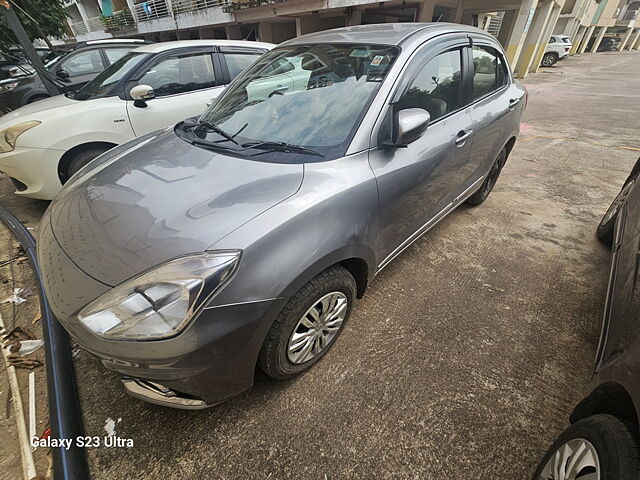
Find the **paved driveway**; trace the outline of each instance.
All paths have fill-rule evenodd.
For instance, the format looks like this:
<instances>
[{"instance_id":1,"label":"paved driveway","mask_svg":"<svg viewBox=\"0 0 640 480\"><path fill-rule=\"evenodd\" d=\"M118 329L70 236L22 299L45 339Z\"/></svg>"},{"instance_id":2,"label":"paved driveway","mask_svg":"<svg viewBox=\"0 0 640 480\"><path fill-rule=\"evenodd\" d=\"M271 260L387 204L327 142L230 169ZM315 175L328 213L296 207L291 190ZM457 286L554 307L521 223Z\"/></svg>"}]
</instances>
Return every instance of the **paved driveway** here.
<instances>
[{"instance_id":1,"label":"paved driveway","mask_svg":"<svg viewBox=\"0 0 640 480\"><path fill-rule=\"evenodd\" d=\"M595 240L596 224L640 154L637 80L640 76L640 52L584 55L567 59L524 82L531 92L523 132L492 195L481 207L459 209L399 257L373 283L332 352L308 373L290 382L273 382L258 373L255 388L235 400L201 412L174 411L142 403L124 395L117 377L105 371L89 354L81 353L76 362L88 435L104 435L107 419L114 419L117 436L134 439L134 449L100 448L88 452L95 479L164 478L351 479L355 478L482 479L523 479L529 477L548 444L566 425L568 414L587 384L598 338L608 270L609 252ZM28 216L38 209L26 199L12 204ZM10 191L4 180L2 192Z\"/></svg>"}]
</instances>

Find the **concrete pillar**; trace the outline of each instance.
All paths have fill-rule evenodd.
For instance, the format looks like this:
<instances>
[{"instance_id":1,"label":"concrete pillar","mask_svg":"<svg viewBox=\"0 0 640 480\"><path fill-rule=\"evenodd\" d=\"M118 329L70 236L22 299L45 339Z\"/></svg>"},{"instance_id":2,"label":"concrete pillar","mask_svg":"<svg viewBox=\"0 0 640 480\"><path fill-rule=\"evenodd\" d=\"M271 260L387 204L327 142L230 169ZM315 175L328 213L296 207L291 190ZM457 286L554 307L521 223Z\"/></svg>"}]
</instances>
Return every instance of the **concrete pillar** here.
<instances>
[{"instance_id":1,"label":"concrete pillar","mask_svg":"<svg viewBox=\"0 0 640 480\"><path fill-rule=\"evenodd\" d=\"M355 8L351 11L351 16L347 19L347 26L361 25L362 23L362 16L363 10Z\"/></svg>"},{"instance_id":2,"label":"concrete pillar","mask_svg":"<svg viewBox=\"0 0 640 480\"><path fill-rule=\"evenodd\" d=\"M529 72L541 42L548 43L548 38L544 39L543 37L555 3L552 1L547 1L546 3L542 3L536 11L526 36L525 43L521 50L517 65L515 72L518 78L525 78Z\"/></svg>"},{"instance_id":3,"label":"concrete pillar","mask_svg":"<svg viewBox=\"0 0 640 480\"><path fill-rule=\"evenodd\" d=\"M315 16L311 15L307 15L296 18L296 36L299 36L317 31L317 24Z\"/></svg>"},{"instance_id":4,"label":"concrete pillar","mask_svg":"<svg viewBox=\"0 0 640 480\"><path fill-rule=\"evenodd\" d=\"M517 19L518 11L516 10L507 10L504 14L500 29L497 36L498 40L506 50L508 43L508 41L512 34Z\"/></svg>"},{"instance_id":5,"label":"concrete pillar","mask_svg":"<svg viewBox=\"0 0 640 480\"><path fill-rule=\"evenodd\" d=\"M506 52L507 59L512 67L516 65L522 50L523 45L529 29L531 21L530 17L535 10L538 4L538 0L522 0L511 33L507 39Z\"/></svg>"},{"instance_id":6,"label":"concrete pillar","mask_svg":"<svg viewBox=\"0 0 640 480\"><path fill-rule=\"evenodd\" d=\"M640 42L640 28L636 33L632 40L629 42L628 47L629 45L629 50L638 49L636 48L635 47L639 40Z\"/></svg>"},{"instance_id":7,"label":"concrete pillar","mask_svg":"<svg viewBox=\"0 0 640 480\"><path fill-rule=\"evenodd\" d=\"M595 25L591 25L593 26L588 27L586 31L581 44L579 48L577 53L582 54L584 53L592 36L595 29Z\"/></svg>"},{"instance_id":8,"label":"concrete pillar","mask_svg":"<svg viewBox=\"0 0 640 480\"><path fill-rule=\"evenodd\" d=\"M547 27L543 35L543 38L539 45L538 50L530 69L530 73L535 73L539 71L540 65L547 48L548 42L556 26L562 8L559 4L554 4L551 14L547 23Z\"/></svg>"},{"instance_id":9,"label":"concrete pillar","mask_svg":"<svg viewBox=\"0 0 640 480\"><path fill-rule=\"evenodd\" d=\"M264 42L274 43L274 34L273 30L274 28L274 24L270 22L261 22L258 26L258 40Z\"/></svg>"},{"instance_id":10,"label":"concrete pillar","mask_svg":"<svg viewBox=\"0 0 640 480\"><path fill-rule=\"evenodd\" d=\"M80 15L83 22L88 33L90 31L89 28L88 18L89 20L86 10L84 6L81 2L77 2L76 4Z\"/></svg>"},{"instance_id":11,"label":"concrete pillar","mask_svg":"<svg viewBox=\"0 0 640 480\"><path fill-rule=\"evenodd\" d=\"M597 36L595 41L590 51L591 53L596 52L604 37L608 29L608 27L600 27L600 29Z\"/></svg>"},{"instance_id":12,"label":"concrete pillar","mask_svg":"<svg viewBox=\"0 0 640 480\"><path fill-rule=\"evenodd\" d=\"M424 0L420 6L419 9L417 21L420 22L432 22L435 4L435 0Z\"/></svg>"},{"instance_id":13,"label":"concrete pillar","mask_svg":"<svg viewBox=\"0 0 640 480\"><path fill-rule=\"evenodd\" d=\"M462 1L458 1L456 8L454 20L454 23L461 23L464 12L463 7L463 3Z\"/></svg>"},{"instance_id":14,"label":"concrete pillar","mask_svg":"<svg viewBox=\"0 0 640 480\"><path fill-rule=\"evenodd\" d=\"M632 48L636 50L640 50L640 31L639 29L639 34Z\"/></svg>"},{"instance_id":15,"label":"concrete pillar","mask_svg":"<svg viewBox=\"0 0 640 480\"><path fill-rule=\"evenodd\" d=\"M586 27L580 27L573 41L572 47L570 51L570 55L574 55L577 51L580 46L581 43L583 38L586 31Z\"/></svg>"},{"instance_id":16,"label":"concrete pillar","mask_svg":"<svg viewBox=\"0 0 640 480\"><path fill-rule=\"evenodd\" d=\"M630 38L633 31L633 28L628 28L623 38L619 48L619 51L623 51L627 44Z\"/></svg>"},{"instance_id":17,"label":"concrete pillar","mask_svg":"<svg viewBox=\"0 0 640 480\"><path fill-rule=\"evenodd\" d=\"M225 28L227 39L232 40L242 40L242 34L240 25L226 25Z\"/></svg>"}]
</instances>

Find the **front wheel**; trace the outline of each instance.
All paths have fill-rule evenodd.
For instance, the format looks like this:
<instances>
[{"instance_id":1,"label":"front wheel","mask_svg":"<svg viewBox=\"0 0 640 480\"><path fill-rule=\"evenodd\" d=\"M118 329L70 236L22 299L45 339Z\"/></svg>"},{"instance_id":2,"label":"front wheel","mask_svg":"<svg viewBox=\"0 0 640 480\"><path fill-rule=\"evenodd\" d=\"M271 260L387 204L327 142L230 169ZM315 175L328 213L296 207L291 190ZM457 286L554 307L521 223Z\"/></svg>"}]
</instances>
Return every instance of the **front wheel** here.
<instances>
[{"instance_id":1,"label":"front wheel","mask_svg":"<svg viewBox=\"0 0 640 480\"><path fill-rule=\"evenodd\" d=\"M619 212L625 202L637 179L640 171L634 171L627 179L618 195L617 195L602 218L597 228L597 236L600 241L609 246L613 243L613 235L615 223Z\"/></svg>"},{"instance_id":2,"label":"front wheel","mask_svg":"<svg viewBox=\"0 0 640 480\"><path fill-rule=\"evenodd\" d=\"M541 61L542 66L547 67L553 66L558 60L558 56L552 53L547 53L543 56L542 63Z\"/></svg>"},{"instance_id":3,"label":"front wheel","mask_svg":"<svg viewBox=\"0 0 640 480\"><path fill-rule=\"evenodd\" d=\"M268 376L278 379L288 379L308 369L323 357L335 342L342 331L350 315L356 296L356 285L353 276L341 266L334 266L321 273L302 287L285 305L269 331L261 349L258 361L260 367Z\"/></svg>"},{"instance_id":4,"label":"front wheel","mask_svg":"<svg viewBox=\"0 0 640 480\"><path fill-rule=\"evenodd\" d=\"M610 480L637 479L640 472L640 462L637 441L637 434L634 429L615 416L599 414L579 421L567 428L554 443L544 456L534 475L533 480Z\"/></svg>"},{"instance_id":5,"label":"front wheel","mask_svg":"<svg viewBox=\"0 0 640 480\"><path fill-rule=\"evenodd\" d=\"M66 177L64 180L66 182L77 172L83 167L98 156L110 149L106 147L92 147L82 150L73 157L69 162L65 173Z\"/></svg>"}]
</instances>

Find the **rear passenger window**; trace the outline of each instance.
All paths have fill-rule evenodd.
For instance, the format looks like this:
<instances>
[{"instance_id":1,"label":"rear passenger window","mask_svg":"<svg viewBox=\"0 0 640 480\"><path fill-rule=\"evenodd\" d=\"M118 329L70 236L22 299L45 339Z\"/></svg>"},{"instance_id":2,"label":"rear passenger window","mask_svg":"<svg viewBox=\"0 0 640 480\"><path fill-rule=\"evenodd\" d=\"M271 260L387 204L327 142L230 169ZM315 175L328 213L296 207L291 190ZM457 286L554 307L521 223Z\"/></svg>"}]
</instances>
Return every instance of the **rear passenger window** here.
<instances>
[{"instance_id":1,"label":"rear passenger window","mask_svg":"<svg viewBox=\"0 0 640 480\"><path fill-rule=\"evenodd\" d=\"M461 50L457 49L439 54L426 64L411 83L398 102L399 108L423 108L430 113L432 121L458 109L461 105Z\"/></svg>"},{"instance_id":2,"label":"rear passenger window","mask_svg":"<svg viewBox=\"0 0 640 480\"><path fill-rule=\"evenodd\" d=\"M475 100L489 94L507 84L508 80L507 68L505 62L495 49L488 47L483 47L477 46L473 48L473 68L474 72L473 79L473 99Z\"/></svg>"},{"instance_id":3,"label":"rear passenger window","mask_svg":"<svg viewBox=\"0 0 640 480\"><path fill-rule=\"evenodd\" d=\"M233 80L235 77L249 66L263 54L260 52L250 53L225 53L223 54L226 61L230 76L230 80Z\"/></svg>"},{"instance_id":4,"label":"rear passenger window","mask_svg":"<svg viewBox=\"0 0 640 480\"><path fill-rule=\"evenodd\" d=\"M102 59L99 49L89 50L71 56L66 60L61 63L61 69L67 71L71 77L101 72L104 68Z\"/></svg>"},{"instance_id":5,"label":"rear passenger window","mask_svg":"<svg viewBox=\"0 0 640 480\"><path fill-rule=\"evenodd\" d=\"M110 64L114 63L125 55L129 53L133 48L109 48L105 49L105 53Z\"/></svg>"}]
</instances>

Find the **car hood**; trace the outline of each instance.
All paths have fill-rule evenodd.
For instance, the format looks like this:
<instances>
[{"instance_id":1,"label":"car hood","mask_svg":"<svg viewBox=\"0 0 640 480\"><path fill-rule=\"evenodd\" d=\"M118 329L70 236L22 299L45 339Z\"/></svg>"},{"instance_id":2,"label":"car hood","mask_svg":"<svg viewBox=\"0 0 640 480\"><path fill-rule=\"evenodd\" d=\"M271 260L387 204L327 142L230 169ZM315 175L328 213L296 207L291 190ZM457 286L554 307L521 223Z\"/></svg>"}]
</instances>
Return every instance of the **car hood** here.
<instances>
[{"instance_id":1,"label":"car hood","mask_svg":"<svg viewBox=\"0 0 640 480\"><path fill-rule=\"evenodd\" d=\"M194 146L180 139L171 131L148 136L144 141L133 140L134 148L118 147L118 154L105 161L101 156L96 161L98 166L71 179L72 185L64 189L47 211L55 238L72 262L93 278L105 284L112 286L168 260L182 255L204 251L219 240L256 216L296 193L302 183L303 166L299 164L277 164L236 158Z\"/></svg>"},{"instance_id":2,"label":"car hood","mask_svg":"<svg viewBox=\"0 0 640 480\"><path fill-rule=\"evenodd\" d=\"M53 97L47 98L21 107L0 117L0 128L6 128L7 126L19 123L23 121L38 120L43 121L42 114L51 115L53 109L65 109L80 102L70 99L63 95L58 95Z\"/></svg>"}]
</instances>

